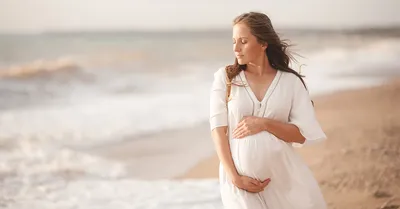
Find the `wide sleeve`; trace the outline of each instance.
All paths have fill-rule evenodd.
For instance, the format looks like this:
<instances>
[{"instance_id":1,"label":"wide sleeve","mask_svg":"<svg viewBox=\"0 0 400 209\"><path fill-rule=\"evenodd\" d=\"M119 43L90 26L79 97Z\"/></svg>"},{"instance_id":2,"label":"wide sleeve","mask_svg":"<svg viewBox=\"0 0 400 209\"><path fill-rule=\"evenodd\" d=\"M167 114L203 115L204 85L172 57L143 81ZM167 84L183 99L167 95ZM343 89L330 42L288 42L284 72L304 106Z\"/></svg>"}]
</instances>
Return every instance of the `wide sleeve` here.
<instances>
[{"instance_id":1,"label":"wide sleeve","mask_svg":"<svg viewBox=\"0 0 400 209\"><path fill-rule=\"evenodd\" d=\"M289 116L289 123L296 125L299 129L301 133L306 139L304 144L296 143L291 143L295 147L303 147L304 145L308 145L325 140L327 138L319 122L316 117L313 104L312 104L310 96L308 92L301 81L297 76L294 82L294 89L292 99L291 110Z\"/></svg>"},{"instance_id":2,"label":"wide sleeve","mask_svg":"<svg viewBox=\"0 0 400 209\"><path fill-rule=\"evenodd\" d=\"M227 126L228 124L228 119L226 101L226 82L227 82L224 68L220 68L219 70L214 73L214 78L211 89L210 96L210 118L209 116L210 127L211 131L216 128L218 127Z\"/></svg>"}]
</instances>

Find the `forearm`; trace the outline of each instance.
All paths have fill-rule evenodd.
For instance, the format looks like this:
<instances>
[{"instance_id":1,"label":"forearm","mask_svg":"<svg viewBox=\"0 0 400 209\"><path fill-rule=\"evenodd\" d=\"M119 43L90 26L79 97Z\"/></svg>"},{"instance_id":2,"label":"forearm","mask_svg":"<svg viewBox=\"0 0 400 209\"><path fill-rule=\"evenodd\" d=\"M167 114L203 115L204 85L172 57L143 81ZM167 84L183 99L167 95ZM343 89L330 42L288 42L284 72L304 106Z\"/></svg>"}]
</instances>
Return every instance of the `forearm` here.
<instances>
[{"instance_id":1,"label":"forearm","mask_svg":"<svg viewBox=\"0 0 400 209\"><path fill-rule=\"evenodd\" d=\"M305 141L305 139L298 128L298 127L292 124L281 122L279 121L266 118L261 118L261 119L263 126L263 130L264 130L274 135L278 138L286 142L290 143L294 142L303 144Z\"/></svg>"},{"instance_id":2,"label":"forearm","mask_svg":"<svg viewBox=\"0 0 400 209\"><path fill-rule=\"evenodd\" d=\"M217 127L219 128L215 128L212 132L212 136L213 140L216 150L218 156L223 166L225 171L232 180L238 176L238 174L232 158L229 142L228 137L225 133L226 133L226 131L227 127Z\"/></svg>"}]
</instances>

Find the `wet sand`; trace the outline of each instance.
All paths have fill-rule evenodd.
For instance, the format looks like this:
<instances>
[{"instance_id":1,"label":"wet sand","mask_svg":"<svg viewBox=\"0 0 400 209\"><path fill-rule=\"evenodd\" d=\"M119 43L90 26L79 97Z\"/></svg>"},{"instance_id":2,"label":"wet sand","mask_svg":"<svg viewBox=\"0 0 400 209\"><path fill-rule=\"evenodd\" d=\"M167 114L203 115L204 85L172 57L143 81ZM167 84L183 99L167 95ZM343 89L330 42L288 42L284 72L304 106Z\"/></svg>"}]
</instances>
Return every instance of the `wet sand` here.
<instances>
[{"instance_id":1,"label":"wet sand","mask_svg":"<svg viewBox=\"0 0 400 209\"><path fill-rule=\"evenodd\" d=\"M313 146L296 149L311 168L321 187L325 197L330 207L339 209L359 208L374 209L400 205L400 80L396 80L383 86L354 90L347 90L314 98L316 112L319 120L328 137L327 141ZM124 141L97 148L90 150L93 154L120 161L127 165L131 176L135 178L151 180L156 179L170 179L179 181L183 179L191 179L218 178L218 159L215 154L207 122L196 126L181 130L174 130L132 138L128 138Z\"/></svg>"},{"instance_id":2,"label":"wet sand","mask_svg":"<svg viewBox=\"0 0 400 209\"><path fill-rule=\"evenodd\" d=\"M312 146L296 149L311 168L320 185L324 195L331 209L336 208L344 209L363 208L367 209L388 208L400 208L400 80L395 80L390 84L358 90L350 90L317 97L314 101L317 115L328 137L325 142ZM215 155L199 163L179 178L218 178L218 157Z\"/></svg>"}]
</instances>

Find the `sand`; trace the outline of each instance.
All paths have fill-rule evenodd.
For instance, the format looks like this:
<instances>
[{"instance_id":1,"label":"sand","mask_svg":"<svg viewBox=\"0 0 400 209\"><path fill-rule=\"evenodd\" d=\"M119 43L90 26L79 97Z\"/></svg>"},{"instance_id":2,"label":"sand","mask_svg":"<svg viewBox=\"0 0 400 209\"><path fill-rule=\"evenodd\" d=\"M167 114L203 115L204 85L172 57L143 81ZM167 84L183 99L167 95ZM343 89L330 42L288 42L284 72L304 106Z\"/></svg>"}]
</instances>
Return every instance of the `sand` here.
<instances>
[{"instance_id":1,"label":"sand","mask_svg":"<svg viewBox=\"0 0 400 209\"><path fill-rule=\"evenodd\" d=\"M331 209L374 209L379 208L392 209L400 205L400 79L381 86L355 90L347 90L314 98L316 112L319 120L329 139L322 143L313 146L296 149L311 168L320 185L324 195ZM218 178L218 160L214 150L207 122L186 129L174 130L134 137L128 137L120 142L94 148L89 151L94 154L122 162L127 165L132 178L149 180L160 179L169 179L179 181L183 179Z\"/></svg>"},{"instance_id":2,"label":"sand","mask_svg":"<svg viewBox=\"0 0 400 209\"><path fill-rule=\"evenodd\" d=\"M313 146L296 149L311 168L320 185L324 195L331 209L344 209L363 208L367 209L386 208L400 208L400 79L384 85L358 90L351 90L339 92L328 95L320 96L314 100L317 116L329 139L322 143ZM215 153L213 156L199 163L178 179L209 178L218 178L218 166L219 162Z\"/></svg>"},{"instance_id":3,"label":"sand","mask_svg":"<svg viewBox=\"0 0 400 209\"><path fill-rule=\"evenodd\" d=\"M199 161L212 155L214 150L211 138L209 131L208 124L202 123L185 129L162 131L159 133L155 133L132 137L128 136L117 143L114 142L108 145L102 145L87 151L92 154L121 162L127 166L129 176L136 179L148 180L165 179L173 179L174 177L183 175L190 168L196 165Z\"/></svg>"}]
</instances>

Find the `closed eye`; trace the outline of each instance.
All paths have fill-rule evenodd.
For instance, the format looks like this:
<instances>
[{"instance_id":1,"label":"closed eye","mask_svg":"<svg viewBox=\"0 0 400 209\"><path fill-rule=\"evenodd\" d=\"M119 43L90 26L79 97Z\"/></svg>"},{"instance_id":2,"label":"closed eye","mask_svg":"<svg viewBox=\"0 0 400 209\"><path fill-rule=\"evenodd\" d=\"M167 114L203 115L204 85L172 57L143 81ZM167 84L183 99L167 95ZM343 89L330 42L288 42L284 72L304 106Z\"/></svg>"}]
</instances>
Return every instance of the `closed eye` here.
<instances>
[{"instance_id":1,"label":"closed eye","mask_svg":"<svg viewBox=\"0 0 400 209\"><path fill-rule=\"evenodd\" d=\"M239 39L242 44L246 44L247 42L247 40L243 38L241 38ZM236 44L236 40L233 40L233 44Z\"/></svg>"}]
</instances>

